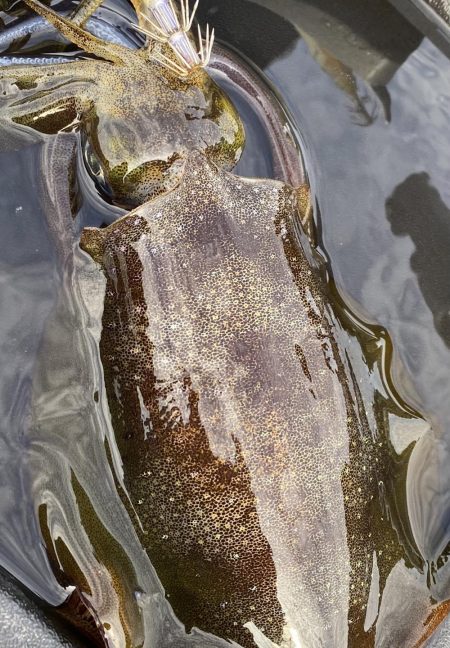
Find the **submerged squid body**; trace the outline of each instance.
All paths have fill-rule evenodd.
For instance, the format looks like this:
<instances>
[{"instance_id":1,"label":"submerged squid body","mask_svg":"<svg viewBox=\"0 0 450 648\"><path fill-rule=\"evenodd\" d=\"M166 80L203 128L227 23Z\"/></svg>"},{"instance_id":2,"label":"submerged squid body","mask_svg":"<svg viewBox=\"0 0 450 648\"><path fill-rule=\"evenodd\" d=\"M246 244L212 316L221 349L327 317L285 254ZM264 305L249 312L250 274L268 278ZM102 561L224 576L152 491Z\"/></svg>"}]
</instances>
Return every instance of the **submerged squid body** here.
<instances>
[{"instance_id":1,"label":"submerged squid body","mask_svg":"<svg viewBox=\"0 0 450 648\"><path fill-rule=\"evenodd\" d=\"M352 468L349 434L361 435L342 381L342 367L331 332L326 305L315 272L311 270L301 246L297 191L279 182L242 179L219 170L200 153L190 155L182 182L175 190L148 203L104 229L84 229L81 245L101 266L107 279L100 349L113 425L124 468L125 484L142 532L142 540L176 613L189 630L193 625L248 647L273 645L348 646L348 622L359 628L363 617L367 564L365 554L348 547L347 534L354 533L363 545L366 538L361 522L367 501L362 497L353 500L350 514L345 508L345 493L362 486ZM354 610L349 595L353 571L359 598Z\"/></svg>"},{"instance_id":2,"label":"submerged squid body","mask_svg":"<svg viewBox=\"0 0 450 648\"><path fill-rule=\"evenodd\" d=\"M26 65L11 65L0 70L0 107L4 118L47 134L55 134L61 131L81 131L84 161L96 183L111 201L128 209L178 185L189 151L200 148L211 160L230 170L241 156L244 141L242 124L232 103L203 69L211 50L212 38L198 36L203 59L199 59L187 34L182 31L184 39L199 60L188 70L176 63L176 56L169 46L151 39L140 49L133 50L119 44L101 40L79 26L79 20L69 20L34 0L27 0L27 4L52 24L63 36L97 59L88 58L58 64ZM78 6L81 18L86 17L99 3L89 2ZM138 3L141 21L147 24L142 6Z\"/></svg>"}]
</instances>

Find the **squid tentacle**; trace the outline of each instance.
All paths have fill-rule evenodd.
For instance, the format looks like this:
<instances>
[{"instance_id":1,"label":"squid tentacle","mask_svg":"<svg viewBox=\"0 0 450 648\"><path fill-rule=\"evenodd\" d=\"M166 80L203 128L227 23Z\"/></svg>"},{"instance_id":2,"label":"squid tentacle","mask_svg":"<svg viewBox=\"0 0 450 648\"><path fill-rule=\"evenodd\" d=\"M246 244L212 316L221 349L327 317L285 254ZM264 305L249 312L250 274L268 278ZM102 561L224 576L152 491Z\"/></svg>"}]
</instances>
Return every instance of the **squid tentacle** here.
<instances>
[{"instance_id":1,"label":"squid tentacle","mask_svg":"<svg viewBox=\"0 0 450 648\"><path fill-rule=\"evenodd\" d=\"M41 65L58 65L72 62L76 59L62 56L5 56L0 58L0 68L20 65L25 66L34 65L32 66Z\"/></svg>"},{"instance_id":2,"label":"squid tentacle","mask_svg":"<svg viewBox=\"0 0 450 648\"><path fill-rule=\"evenodd\" d=\"M3 115L13 120L41 112L46 114L52 105L55 111L57 104L61 105L71 99L81 102L85 100L89 101L96 93L89 88L95 83L95 64L91 66L89 61L74 61L61 65L37 65L32 67L20 66L12 66L1 70L0 88L3 92L0 97L0 106Z\"/></svg>"},{"instance_id":3,"label":"squid tentacle","mask_svg":"<svg viewBox=\"0 0 450 648\"><path fill-rule=\"evenodd\" d=\"M80 47L87 52L91 53L111 62L121 65L125 65L127 60L132 52L129 48L113 43L106 43L72 22L48 8L36 0L25 0L25 3L32 9L47 20L60 32L69 40Z\"/></svg>"},{"instance_id":4,"label":"squid tentacle","mask_svg":"<svg viewBox=\"0 0 450 648\"><path fill-rule=\"evenodd\" d=\"M47 83L59 82L62 76L70 79L75 67L79 70L82 64L84 71L89 61L72 61L62 66L58 64L40 65L36 65L31 68L26 68L21 65L17 65L6 67L2 69L0 82L21 82L39 79L39 83Z\"/></svg>"},{"instance_id":5,"label":"squid tentacle","mask_svg":"<svg viewBox=\"0 0 450 648\"><path fill-rule=\"evenodd\" d=\"M81 1L70 15L70 19L73 24L84 27L87 21L98 8L102 3L103 0L81 0Z\"/></svg>"},{"instance_id":6,"label":"squid tentacle","mask_svg":"<svg viewBox=\"0 0 450 648\"><path fill-rule=\"evenodd\" d=\"M144 34L153 41L167 44L175 56L175 60L161 51L154 53L149 46L145 49L151 57L163 65L176 75L182 77L188 76L193 69L206 67L210 60L214 39L214 29L210 30L207 24L204 38L198 25L197 32L197 50L189 34L199 2L196 1L191 12L187 0L181 0L181 16L178 15L172 0L149 0L145 13L140 10L141 5L139 0L132 0L140 19L147 26L135 25L136 31ZM37 0L25 0L26 4L41 16L22 24L0 36L0 45L7 46L15 39L45 30L48 22L71 41L87 51L115 63L125 64L131 44L103 21L91 17L93 12L98 8L102 0L83 0L69 19L44 6ZM69 57L55 57L6 57L0 58L0 67L11 65L69 63ZM85 24L86 30L81 26Z\"/></svg>"}]
</instances>

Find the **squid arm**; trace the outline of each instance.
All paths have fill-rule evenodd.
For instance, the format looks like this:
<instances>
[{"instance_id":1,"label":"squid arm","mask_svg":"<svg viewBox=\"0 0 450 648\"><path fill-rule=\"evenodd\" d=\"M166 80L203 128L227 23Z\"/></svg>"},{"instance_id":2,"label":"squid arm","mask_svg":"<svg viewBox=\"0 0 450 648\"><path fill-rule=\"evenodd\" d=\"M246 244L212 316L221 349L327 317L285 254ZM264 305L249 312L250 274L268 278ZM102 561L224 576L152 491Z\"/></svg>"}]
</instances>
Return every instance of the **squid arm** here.
<instances>
[{"instance_id":1,"label":"squid arm","mask_svg":"<svg viewBox=\"0 0 450 648\"><path fill-rule=\"evenodd\" d=\"M121 65L125 65L129 59L134 53L129 48L116 44L103 41L86 31L76 23L60 15L42 4L36 0L25 0L25 2L30 8L43 17L71 42L75 44L87 52L95 55L110 62Z\"/></svg>"}]
</instances>

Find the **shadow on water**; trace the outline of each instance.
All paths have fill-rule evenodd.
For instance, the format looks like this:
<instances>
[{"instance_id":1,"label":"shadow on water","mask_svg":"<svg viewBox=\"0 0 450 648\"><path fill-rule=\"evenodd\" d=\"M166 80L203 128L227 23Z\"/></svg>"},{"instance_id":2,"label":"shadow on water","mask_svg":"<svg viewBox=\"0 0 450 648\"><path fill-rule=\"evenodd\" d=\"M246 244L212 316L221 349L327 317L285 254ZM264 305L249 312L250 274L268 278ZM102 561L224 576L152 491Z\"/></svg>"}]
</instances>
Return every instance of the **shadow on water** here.
<instances>
[{"instance_id":1,"label":"shadow on water","mask_svg":"<svg viewBox=\"0 0 450 648\"><path fill-rule=\"evenodd\" d=\"M411 256L411 267L416 274L423 296L433 315L435 328L446 344L450 348L450 285L448 279L450 275L450 210L444 202L438 190L432 186L429 175L425 172L411 175L398 185L386 202L386 213L394 235L410 237L415 246L415 250Z\"/></svg>"},{"instance_id":2,"label":"shadow on water","mask_svg":"<svg viewBox=\"0 0 450 648\"><path fill-rule=\"evenodd\" d=\"M349 108L357 125L367 126L373 124L380 111L389 123L391 117L391 100L387 86L394 73L412 51L418 47L422 38L421 34L398 13L387 0L382 0L378 3L353 1L343 3L330 0L312 2L305 0L258 0L254 3L238 0L223 1L215 0L200 4L199 19L213 23L219 39L232 44L263 69L278 58L288 53L296 44L300 36L305 41L311 54L349 100Z\"/></svg>"}]
</instances>

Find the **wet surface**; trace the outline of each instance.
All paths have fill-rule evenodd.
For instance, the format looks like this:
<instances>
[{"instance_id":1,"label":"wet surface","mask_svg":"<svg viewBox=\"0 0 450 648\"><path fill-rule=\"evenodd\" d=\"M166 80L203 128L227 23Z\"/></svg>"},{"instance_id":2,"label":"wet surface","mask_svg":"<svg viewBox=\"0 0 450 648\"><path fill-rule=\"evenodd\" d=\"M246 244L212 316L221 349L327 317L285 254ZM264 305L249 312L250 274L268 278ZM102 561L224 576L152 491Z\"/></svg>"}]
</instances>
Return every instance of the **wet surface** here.
<instances>
[{"instance_id":1,"label":"wet surface","mask_svg":"<svg viewBox=\"0 0 450 648\"><path fill-rule=\"evenodd\" d=\"M201 12L217 29L219 39L245 53L273 84L300 131L315 202L315 217L320 249L326 259L340 302L340 310L359 322L353 330L362 342L363 354L355 337L351 344L355 358L363 356L358 370L362 376L370 375L365 397L371 403L377 390L388 402L393 457L397 459L413 439L419 442L408 450L408 475L405 481L407 513L414 553L425 560L422 572L436 601L450 597L447 550L450 539L450 480L448 468L450 449L450 291L449 287L450 187L448 182L450 131L447 109L450 97L450 60L398 15L390 18L390 4L380 24L371 22L372 36L336 10L336 3L319 3L321 13L311 15L311 3L270 1L221 3L202 0ZM27 460L31 380L46 322L55 305L57 257L44 213L35 207L39 142L20 150L2 152L1 253L1 344L3 357L1 414L4 467L0 535L0 558L2 565L49 602L58 603L63 595L36 540L40 533L30 502L30 479ZM237 171L243 175L271 176L271 165L263 132L251 109L234 96L248 129L250 143ZM87 178L80 222L89 225L102 224L107 215ZM388 46L377 36L377 27L384 38L390 25L396 46ZM31 508L15 507L16 497ZM408 416L411 411L420 412L424 420ZM378 614L387 617L386 600ZM386 645L380 629L378 646Z\"/></svg>"},{"instance_id":2,"label":"wet surface","mask_svg":"<svg viewBox=\"0 0 450 648\"><path fill-rule=\"evenodd\" d=\"M310 161L309 172L317 203L322 248L328 259L335 282L345 301L365 319L386 329L393 341L395 385L406 401L433 421L440 447L427 458L433 463L436 484L429 483L417 507L423 512L428 494L435 492L441 504L431 507L438 518L427 525L431 543L429 559L435 559L448 543L448 508L445 464L447 460L450 416L448 393L449 386L448 313L448 248L450 191L448 181L450 131L446 108L450 93L450 61L426 39L409 50L414 41L411 26L397 17L399 30L397 34L398 49L406 47L382 90L390 105L388 114L372 86L364 79L357 79L356 95L370 105L374 118L370 125L363 126L355 113L356 96L344 91L341 80L346 71L336 67L334 76L326 71L322 48L337 49L336 32L331 30L328 43L325 37L313 44L300 38L296 44L280 42L280 55L268 65L255 57L278 90L304 137ZM282 13L287 13L299 30L303 29L310 11L310 3L273 3L263 0L264 11L272 9L276 19L283 21ZM217 3L203 3L204 17L224 16L223 7ZM358 58L374 52L357 44L353 51L354 67L360 66ZM331 2L328 16L324 10L323 21L330 24L335 8ZM375 49L381 57L392 59L392 55L377 45ZM373 40L377 35L377 23L373 23ZM432 541L437 526L439 542ZM244 3L235 3L236 13ZM250 30L247 42L254 41Z\"/></svg>"}]
</instances>

